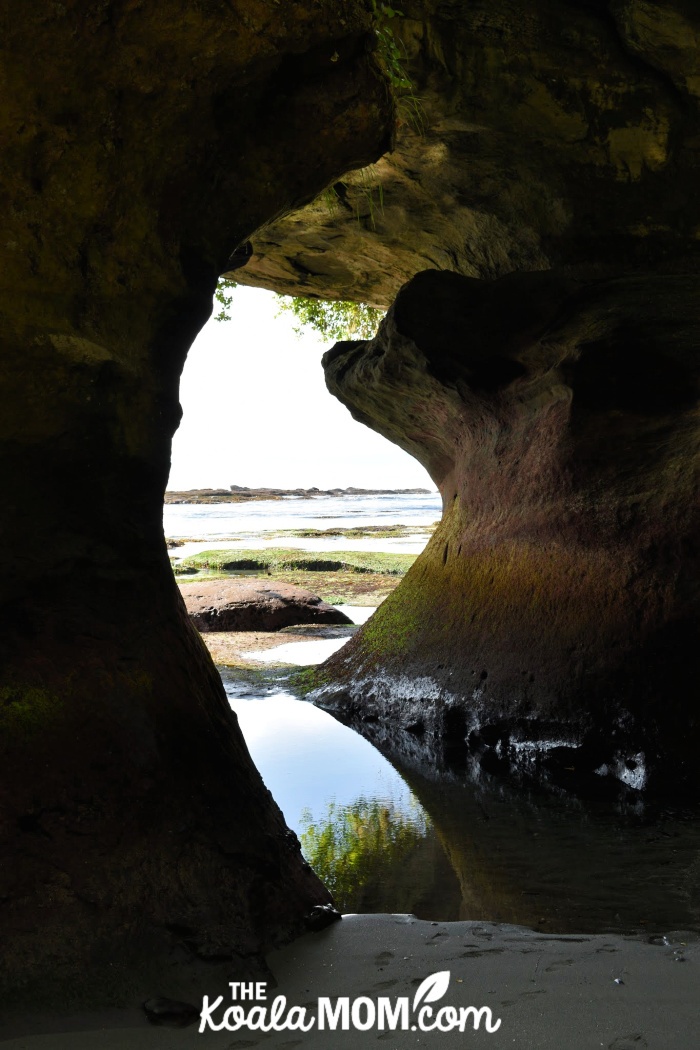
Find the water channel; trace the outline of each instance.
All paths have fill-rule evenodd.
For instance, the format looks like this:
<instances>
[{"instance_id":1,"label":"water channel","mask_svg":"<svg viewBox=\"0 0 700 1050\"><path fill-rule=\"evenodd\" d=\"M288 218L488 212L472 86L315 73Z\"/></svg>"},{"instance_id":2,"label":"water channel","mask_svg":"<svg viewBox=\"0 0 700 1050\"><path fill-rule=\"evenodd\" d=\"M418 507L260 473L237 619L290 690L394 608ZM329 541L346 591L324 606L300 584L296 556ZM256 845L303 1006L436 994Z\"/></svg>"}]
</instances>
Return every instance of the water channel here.
<instances>
[{"instance_id":1,"label":"water channel","mask_svg":"<svg viewBox=\"0 0 700 1050\"><path fill-rule=\"evenodd\" d=\"M343 912L404 912L435 921L470 919L522 924L542 931L565 933L619 932L658 935L674 930L700 931L700 813L697 806L671 808L643 803L632 791L618 800L585 799L491 779L475 784L463 770L435 771L392 764L371 743L327 713L294 696L276 671L254 685L226 671L223 676L226 690L256 764L291 827L300 838L305 855L326 882Z\"/></svg>"}]
</instances>

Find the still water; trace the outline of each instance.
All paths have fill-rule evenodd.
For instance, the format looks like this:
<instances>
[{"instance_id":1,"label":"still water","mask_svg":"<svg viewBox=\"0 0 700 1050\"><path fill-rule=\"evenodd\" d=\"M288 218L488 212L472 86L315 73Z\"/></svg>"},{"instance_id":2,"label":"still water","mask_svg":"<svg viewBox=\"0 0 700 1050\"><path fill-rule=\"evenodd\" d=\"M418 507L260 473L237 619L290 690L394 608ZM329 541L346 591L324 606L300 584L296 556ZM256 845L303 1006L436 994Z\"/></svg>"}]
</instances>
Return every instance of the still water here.
<instances>
[{"instance_id":1,"label":"still water","mask_svg":"<svg viewBox=\"0 0 700 1050\"><path fill-rule=\"evenodd\" d=\"M548 932L646 932L650 937L674 930L700 931L700 814L697 808L685 810L645 807L632 796L623 803L585 801L546 792L511 788L505 782L475 785L463 774L410 769L388 761L371 743L326 713L293 696L278 679L253 687L225 673L223 681L256 765L299 838L305 854L346 912L412 912L420 918L440 921L466 919L517 923Z\"/></svg>"},{"instance_id":2,"label":"still water","mask_svg":"<svg viewBox=\"0 0 700 1050\"><path fill-rule=\"evenodd\" d=\"M700 809L643 805L632 791L623 802L589 801L487 779L476 785L459 771L435 771L390 761L366 740L325 713L294 697L274 669L252 687L244 674L221 673L228 693L259 771L300 839L305 853L346 912L411 912L422 918L440 921L467 919L517 923L548 932L645 932L651 937L676 930L700 931ZM272 530L363 526L379 524L428 525L441 516L438 494L419 496L354 497L223 505L170 505L163 510L166 536L192 538L211 547L227 536L226 546L261 547L270 542L263 534ZM322 639L288 646L285 662L301 664L325 659L338 640ZM398 550L398 543L413 542L419 550L427 537L408 541L385 538L331 541L345 549ZM311 549L324 549L327 538L308 540ZM283 546L307 544L297 537L281 540ZM264 651L268 659L280 659L280 649Z\"/></svg>"}]
</instances>

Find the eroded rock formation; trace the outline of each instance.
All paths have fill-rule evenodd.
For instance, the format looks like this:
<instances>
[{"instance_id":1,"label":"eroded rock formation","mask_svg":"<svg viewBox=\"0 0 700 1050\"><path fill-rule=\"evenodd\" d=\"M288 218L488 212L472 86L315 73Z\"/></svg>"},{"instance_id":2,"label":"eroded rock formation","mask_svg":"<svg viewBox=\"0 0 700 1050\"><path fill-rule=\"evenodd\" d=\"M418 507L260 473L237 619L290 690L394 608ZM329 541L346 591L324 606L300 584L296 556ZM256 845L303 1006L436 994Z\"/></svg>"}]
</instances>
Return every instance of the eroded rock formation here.
<instances>
[{"instance_id":1,"label":"eroded rock formation","mask_svg":"<svg viewBox=\"0 0 700 1050\"><path fill-rule=\"evenodd\" d=\"M240 0L192 5L189 1L78 3L5 4L0 19L4 87L0 107L3 222L0 269L2 535L6 562L0 585L0 774L3 783L0 834L0 984L3 1006L20 991L36 1005L54 995L64 1005L162 994L194 996L220 979L254 971L260 951L302 929L311 908L328 901L250 760L216 672L183 607L168 561L160 525L172 434L179 421L178 379L188 346L210 312L213 289L233 252L265 221L307 201L345 168L370 162L389 146L390 98L373 56L366 12L359 2L261 4Z\"/></svg>"},{"instance_id":2,"label":"eroded rock formation","mask_svg":"<svg viewBox=\"0 0 700 1050\"><path fill-rule=\"evenodd\" d=\"M495 0L408 0L401 30L421 107L422 132L405 121L401 147L367 175L343 176L391 147L392 106L361 0L262 4L247 0L28 4L10 0L0 15L3 47L1 291L1 524L7 563L0 582L0 697L2 989L62 998L78 987L83 1002L162 993L185 996L201 977L241 975L272 942L302 929L309 909L328 900L255 772L208 657L180 602L162 539L161 514L171 436L179 420L178 379L189 344L209 313L217 275L231 269L252 284L388 304L406 279L428 266L479 278L557 267L557 274L483 285L429 277L432 300L406 292L378 342L344 352L331 363L339 394L372 424L425 461L444 490L448 511L424 558L328 675L363 678L374 712L428 734L431 727L496 759L535 739L580 744L564 761L609 764L627 781L641 780L641 760L688 775L699 739L685 678L693 666L695 494L691 464L698 228L698 14L690 0ZM334 219L283 218L335 182ZM384 181L383 208L367 182ZM367 376L367 389L353 389L353 374ZM412 688L395 687L398 668Z\"/></svg>"},{"instance_id":3,"label":"eroded rock formation","mask_svg":"<svg viewBox=\"0 0 700 1050\"><path fill-rule=\"evenodd\" d=\"M700 18L693 0L468 0L402 0L405 17L391 22L403 43L413 87L399 109L400 125L395 149L365 172L351 174L309 207L265 227L252 238L253 254L235 279L285 293L356 299L387 308L403 283L424 268L453 270L472 277L493 278L514 271L566 266L593 274L616 273L631 267L695 268L698 257L700 155L697 140L700 93Z\"/></svg>"},{"instance_id":4,"label":"eroded rock formation","mask_svg":"<svg viewBox=\"0 0 700 1050\"><path fill-rule=\"evenodd\" d=\"M402 103L396 148L368 171L339 180L333 193L257 232L241 280L285 292L358 299L386 307L417 272L434 268L489 282L520 273L502 285L425 277L404 289L383 335L367 347L343 348L329 366L330 387L363 420L425 463L446 496L445 520L429 548L369 627L323 672L347 686L345 707L465 741L491 761L549 751L550 764L566 771L599 768L639 786L652 766L662 778L692 779L699 733L687 684L696 673L697 555L693 531L697 525L693 432L700 199L697 195L700 12L689 0L560 0L456 3L451 0L406 0L398 26L415 95Z\"/></svg>"},{"instance_id":5,"label":"eroded rock formation","mask_svg":"<svg viewBox=\"0 0 700 1050\"><path fill-rule=\"evenodd\" d=\"M441 489L444 517L423 555L360 633L326 665L322 701L359 720L378 719L480 756L490 766L541 766L567 783L598 770L641 788L649 779L694 783L700 742L700 719L692 690L698 669L698 482L699 276L642 275L583 284L555 272L516 274L488 283L447 272L425 271L403 288L372 342L338 344L323 358L329 387L361 420L419 458Z\"/></svg>"}]
</instances>

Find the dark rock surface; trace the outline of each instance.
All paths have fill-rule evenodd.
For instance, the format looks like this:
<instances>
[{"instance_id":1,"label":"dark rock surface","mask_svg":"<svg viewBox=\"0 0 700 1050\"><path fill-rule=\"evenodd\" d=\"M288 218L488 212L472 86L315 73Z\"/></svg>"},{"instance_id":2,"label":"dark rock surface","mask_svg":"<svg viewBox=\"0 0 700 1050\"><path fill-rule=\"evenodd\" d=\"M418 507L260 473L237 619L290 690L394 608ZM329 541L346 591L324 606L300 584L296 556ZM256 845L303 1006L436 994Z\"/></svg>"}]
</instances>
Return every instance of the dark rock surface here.
<instances>
[{"instance_id":1,"label":"dark rock surface","mask_svg":"<svg viewBox=\"0 0 700 1050\"><path fill-rule=\"evenodd\" d=\"M443 493L444 517L426 549L398 587L348 645L325 665L323 701L360 720L376 719L421 735L426 756L436 744L479 755L491 767L542 767L567 781L599 770L635 787L683 783L694 789L700 743L700 715L692 686L698 679L698 536L700 277L650 274L584 284L553 272L513 275L491 283L427 270L404 287L373 342L339 344L324 356L328 386L358 418L421 460Z\"/></svg>"},{"instance_id":2,"label":"dark rock surface","mask_svg":"<svg viewBox=\"0 0 700 1050\"><path fill-rule=\"evenodd\" d=\"M391 23L405 46L414 95L420 100L418 118L408 101L399 106L400 125L395 148L370 169L338 180L335 205L330 209L327 196L265 228L252 237L253 255L235 279L285 293L356 299L387 308L404 282L426 267L453 270L472 277L493 278L514 271L566 266L598 275L633 267L697 268L700 220L698 121L700 97L700 7L692 0L469 0L406 0L400 6L406 16Z\"/></svg>"},{"instance_id":3,"label":"dark rock surface","mask_svg":"<svg viewBox=\"0 0 700 1050\"><path fill-rule=\"evenodd\" d=\"M361 2L266 4L235 0L222 3L161 2L28 4L9 0L0 13L3 89L0 105L2 237L0 241L0 484L0 530L8 566L0 583L0 1003L8 1005L139 1003L153 993L194 1002L223 982L260 971L260 952L304 929L309 909L329 901L253 765L213 664L186 613L169 566L162 531L163 496L169 470L171 437L179 422L178 381L188 347L210 314L214 287L230 256L263 222L305 202L348 167L369 163L390 145L392 103L374 57L366 9Z\"/></svg>"},{"instance_id":4,"label":"dark rock surface","mask_svg":"<svg viewBox=\"0 0 700 1050\"><path fill-rule=\"evenodd\" d=\"M308 591L287 583L247 577L243 578L189 583L180 587L190 619L199 631L275 631L297 624L353 624L347 616Z\"/></svg>"}]
</instances>

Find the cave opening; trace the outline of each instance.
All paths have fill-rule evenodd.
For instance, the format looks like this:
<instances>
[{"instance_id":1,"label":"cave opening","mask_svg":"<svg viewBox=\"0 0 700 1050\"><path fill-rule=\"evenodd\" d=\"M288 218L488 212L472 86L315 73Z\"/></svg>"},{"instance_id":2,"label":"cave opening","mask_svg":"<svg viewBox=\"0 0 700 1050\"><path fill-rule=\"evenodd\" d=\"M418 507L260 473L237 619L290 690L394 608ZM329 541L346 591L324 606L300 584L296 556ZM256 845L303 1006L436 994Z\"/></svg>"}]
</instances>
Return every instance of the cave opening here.
<instances>
[{"instance_id":1,"label":"cave opening","mask_svg":"<svg viewBox=\"0 0 700 1050\"><path fill-rule=\"evenodd\" d=\"M256 770L207 647L188 616L163 543L162 514L181 367L226 265L271 255L299 233L298 212L333 185L343 235L304 225L296 275L318 295L335 283L394 305L385 335L369 352L344 348L325 359L330 386L353 412L427 464L446 492L446 513L421 557L361 631L323 665L324 703L390 754L450 854L450 898L498 921L584 928L592 913L540 892L543 863L573 897L639 932L649 913L662 929L697 928L697 819L691 805L679 819L645 800L652 788L684 799L696 790L700 724L691 685L697 678L697 324L698 282L697 19L688 3L584 3L411 4L399 23L420 97L418 128L401 118L370 14L388 5L363 2L273 4L185 2L28 5L10 0L3 15L2 149L0 526L7 557L0 584L0 923L0 1000L20 1009L137 1003L156 988L189 1000L232 979L258 976L268 950L324 923L332 904ZM516 776L490 793L441 778L440 711L457 710L460 776L475 771L470 741L484 725L504 726L489 748ZM391 189L385 211L356 215L349 204L356 172L370 165ZM368 862L382 845L388 806L349 806L330 832L368 826ZM423 817L394 802L393 845L398 863L429 837ZM571 782L612 786L618 811L566 793ZM668 861L664 832L650 843L647 829L665 822L678 849ZM322 849L330 823L313 814L307 830ZM636 874L652 897L618 892ZM223 381L215 368L209 379L209 414ZM368 576L366 560L355 557L352 576ZM589 824L594 838L569 834Z\"/></svg>"}]
</instances>

